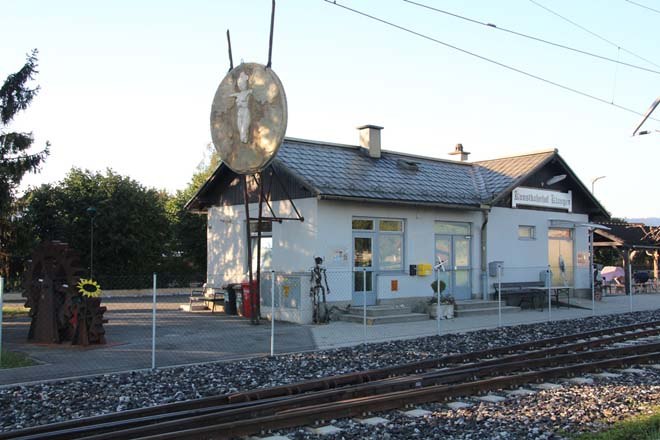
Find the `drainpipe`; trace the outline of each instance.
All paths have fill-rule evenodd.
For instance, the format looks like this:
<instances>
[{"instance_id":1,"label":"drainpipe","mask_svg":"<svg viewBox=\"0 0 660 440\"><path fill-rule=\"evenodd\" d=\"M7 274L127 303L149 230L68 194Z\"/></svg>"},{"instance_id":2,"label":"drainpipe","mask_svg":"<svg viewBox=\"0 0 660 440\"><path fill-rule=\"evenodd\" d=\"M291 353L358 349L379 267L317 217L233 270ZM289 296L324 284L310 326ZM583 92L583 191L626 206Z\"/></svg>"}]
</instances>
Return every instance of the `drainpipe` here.
<instances>
[{"instance_id":1,"label":"drainpipe","mask_svg":"<svg viewBox=\"0 0 660 440\"><path fill-rule=\"evenodd\" d=\"M489 218L489 213L491 209L491 205L482 205L483 221L481 228L481 234L480 239L481 250L480 254L482 287L482 299L487 301L489 292L488 285L488 274L487 267L488 269L487 254L487 226Z\"/></svg>"}]
</instances>

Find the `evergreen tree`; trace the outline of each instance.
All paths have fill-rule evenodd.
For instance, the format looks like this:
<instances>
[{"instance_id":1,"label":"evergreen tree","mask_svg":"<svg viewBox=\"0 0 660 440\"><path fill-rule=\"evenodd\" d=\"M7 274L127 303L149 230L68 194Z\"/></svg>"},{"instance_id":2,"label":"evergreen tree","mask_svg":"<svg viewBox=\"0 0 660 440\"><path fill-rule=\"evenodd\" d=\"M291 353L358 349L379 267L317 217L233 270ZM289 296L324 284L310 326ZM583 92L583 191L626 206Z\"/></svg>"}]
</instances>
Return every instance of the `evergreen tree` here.
<instances>
[{"instance_id":1,"label":"evergreen tree","mask_svg":"<svg viewBox=\"0 0 660 440\"><path fill-rule=\"evenodd\" d=\"M29 82L34 79L37 69L37 50L35 49L27 58L25 65L17 72L8 76L0 90L0 274L5 276L9 275L12 252L16 244L16 228L17 224L15 204L15 192L25 174L29 172L36 172L48 155L48 142L44 149L36 153L28 152L34 141L32 133L8 131L8 127L18 113L28 107L38 91L38 87L30 88Z\"/></svg>"}]
</instances>

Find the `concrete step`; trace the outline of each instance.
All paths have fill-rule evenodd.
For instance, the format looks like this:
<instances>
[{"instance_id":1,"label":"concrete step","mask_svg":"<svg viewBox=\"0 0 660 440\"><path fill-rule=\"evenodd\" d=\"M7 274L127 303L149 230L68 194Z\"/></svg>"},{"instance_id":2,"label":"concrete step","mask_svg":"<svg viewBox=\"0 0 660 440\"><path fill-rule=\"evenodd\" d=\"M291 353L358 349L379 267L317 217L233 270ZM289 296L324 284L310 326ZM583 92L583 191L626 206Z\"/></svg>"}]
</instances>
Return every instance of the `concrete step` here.
<instances>
[{"instance_id":1,"label":"concrete step","mask_svg":"<svg viewBox=\"0 0 660 440\"><path fill-rule=\"evenodd\" d=\"M373 325L397 323L402 323L429 320L429 315L424 313L407 313L405 314L367 317L367 325ZM339 320L348 322L361 323L363 322L363 317L361 316L350 314L344 314L339 316Z\"/></svg>"},{"instance_id":2,"label":"concrete step","mask_svg":"<svg viewBox=\"0 0 660 440\"><path fill-rule=\"evenodd\" d=\"M405 306L401 305L375 305L373 306L367 306L366 310L367 312L367 317L374 317L385 316L398 315L409 314L411 311L410 307ZM352 306L349 310L349 314L354 315L363 316L363 307L359 306Z\"/></svg>"},{"instance_id":3,"label":"concrete step","mask_svg":"<svg viewBox=\"0 0 660 440\"><path fill-rule=\"evenodd\" d=\"M497 308L499 302L495 301L473 300L467 300L463 301L456 301L455 309L460 311L465 310L475 309L490 308Z\"/></svg>"},{"instance_id":4,"label":"concrete step","mask_svg":"<svg viewBox=\"0 0 660 440\"><path fill-rule=\"evenodd\" d=\"M498 315L498 307L486 307L484 308L476 308L465 310L461 310L455 309L455 317L481 316L486 315ZM522 311L520 307L510 306L502 306L502 313L513 313Z\"/></svg>"}]
</instances>

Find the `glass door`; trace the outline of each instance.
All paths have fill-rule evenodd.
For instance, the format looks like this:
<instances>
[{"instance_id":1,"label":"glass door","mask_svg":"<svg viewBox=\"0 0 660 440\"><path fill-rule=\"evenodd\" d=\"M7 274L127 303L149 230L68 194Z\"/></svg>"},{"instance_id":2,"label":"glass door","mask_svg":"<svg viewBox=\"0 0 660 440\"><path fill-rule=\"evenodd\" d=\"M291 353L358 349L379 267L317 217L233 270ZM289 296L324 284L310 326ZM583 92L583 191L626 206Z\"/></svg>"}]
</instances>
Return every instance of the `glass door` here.
<instances>
[{"instance_id":1,"label":"glass door","mask_svg":"<svg viewBox=\"0 0 660 440\"><path fill-rule=\"evenodd\" d=\"M470 236L462 235L441 235L437 234L435 237L435 251L436 259L435 264L442 260L444 264L445 272L440 272L440 279L446 283L445 295L450 293L457 299L471 299L471 284L470 269L471 265L470 242Z\"/></svg>"},{"instance_id":2,"label":"glass door","mask_svg":"<svg viewBox=\"0 0 660 440\"><path fill-rule=\"evenodd\" d=\"M367 306L376 304L376 295L373 284L373 263L374 259L373 250L373 234L359 233L353 234L353 284L354 286L352 298L352 306L360 306L364 305L365 297Z\"/></svg>"},{"instance_id":3,"label":"glass door","mask_svg":"<svg viewBox=\"0 0 660 440\"><path fill-rule=\"evenodd\" d=\"M453 251L454 283L454 294L457 299L471 299L471 293L470 260L470 238L465 236L452 236Z\"/></svg>"},{"instance_id":4,"label":"glass door","mask_svg":"<svg viewBox=\"0 0 660 440\"><path fill-rule=\"evenodd\" d=\"M552 286L572 286L574 283L574 267L573 263L574 247L572 229L564 228L550 228L548 231L548 260L552 274Z\"/></svg>"}]
</instances>

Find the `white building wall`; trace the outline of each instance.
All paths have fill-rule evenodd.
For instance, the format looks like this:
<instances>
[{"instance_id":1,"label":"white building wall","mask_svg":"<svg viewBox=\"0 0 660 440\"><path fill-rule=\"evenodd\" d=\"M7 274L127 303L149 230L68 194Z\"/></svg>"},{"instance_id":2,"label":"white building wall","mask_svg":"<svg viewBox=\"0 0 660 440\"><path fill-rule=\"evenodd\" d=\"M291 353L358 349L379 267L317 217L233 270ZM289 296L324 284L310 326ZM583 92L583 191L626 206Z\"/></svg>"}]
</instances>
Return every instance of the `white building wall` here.
<instances>
[{"instance_id":1,"label":"white building wall","mask_svg":"<svg viewBox=\"0 0 660 440\"><path fill-rule=\"evenodd\" d=\"M466 222L471 224L472 240L471 246L472 258L472 297L480 296L480 238L482 219L481 212L475 211L407 206L339 201L320 200L318 206L318 239L317 254L323 258L328 271L328 279L331 291L330 301L350 301L352 296L352 269L353 259L352 238L353 234L351 220L355 217L367 217L401 219L405 220L404 245L404 271L393 273L389 272L376 275L377 300L393 300L406 298L431 296L433 292L430 285L434 276L408 276L409 264L433 263L435 250L434 229L435 221L445 221ZM391 280L398 280L398 291L391 291Z\"/></svg>"},{"instance_id":2,"label":"white building wall","mask_svg":"<svg viewBox=\"0 0 660 440\"><path fill-rule=\"evenodd\" d=\"M304 218L304 222L292 220L280 223L274 222L272 230L273 245L271 269L286 277L292 276L300 279L299 283L292 283L294 289L299 290L300 303L294 308L278 308L276 318L301 323L312 323L312 309L309 294L309 270L313 265L314 250L317 246L317 199L311 198L294 200L297 208ZM208 252L207 263L207 284L218 287L229 283L240 282L247 279L247 265L245 208L241 204L232 206L217 206L209 208L208 215L207 248ZM278 216L292 218L297 217L288 200L272 203L273 209ZM262 287L262 300L266 294L270 296L269 275L265 275ZM254 203L249 206L251 219L258 215L258 206ZM270 307L262 309L262 315L270 317ZM283 295L281 285L275 295Z\"/></svg>"},{"instance_id":3,"label":"white building wall","mask_svg":"<svg viewBox=\"0 0 660 440\"><path fill-rule=\"evenodd\" d=\"M577 224L588 223L588 215L584 214L567 213L533 210L495 207L490 211L487 229L487 261L503 261L503 271L502 282L535 281L540 281L540 271L546 269L548 264L548 230L551 225L551 220L563 220ZM574 251L573 260L575 268L575 287L579 289L590 288L588 263L584 266L578 266L578 254L582 253L588 257L589 247L588 229L584 227L577 227L573 229L574 245ZM518 225L536 226L536 238L532 240L518 239ZM493 285L495 278L490 277L489 282L489 290L494 292Z\"/></svg>"}]
</instances>

